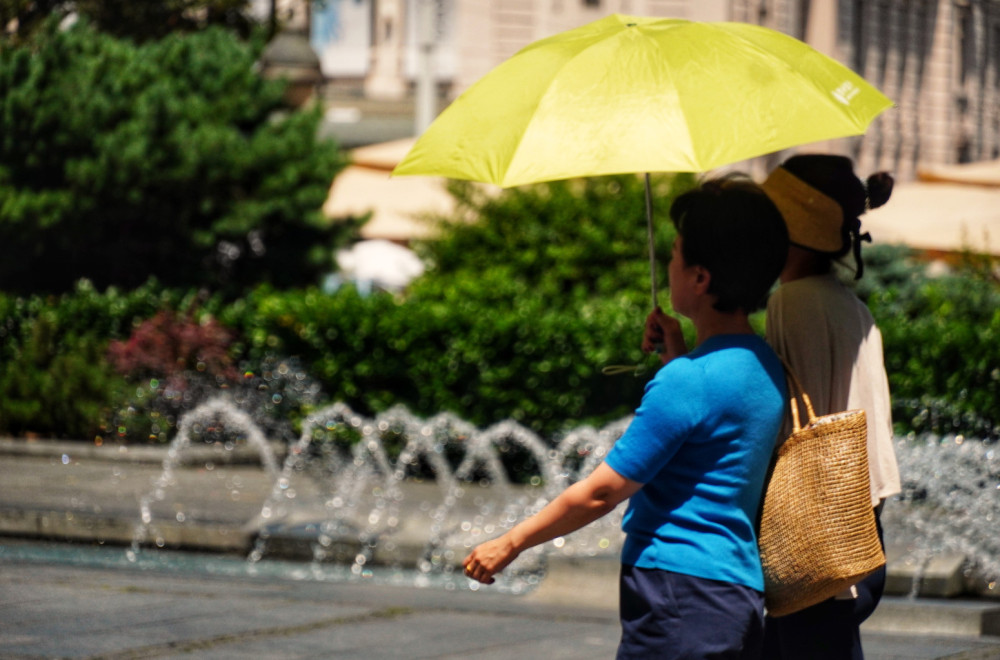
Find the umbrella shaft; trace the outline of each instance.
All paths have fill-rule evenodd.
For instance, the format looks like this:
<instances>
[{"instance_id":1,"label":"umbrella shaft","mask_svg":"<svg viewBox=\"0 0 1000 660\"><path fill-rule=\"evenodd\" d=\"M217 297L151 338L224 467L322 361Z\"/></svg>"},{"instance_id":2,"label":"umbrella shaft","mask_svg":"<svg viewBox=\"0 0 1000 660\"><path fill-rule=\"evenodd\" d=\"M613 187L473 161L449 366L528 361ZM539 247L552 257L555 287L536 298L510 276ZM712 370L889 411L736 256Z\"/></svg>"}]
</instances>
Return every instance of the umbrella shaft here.
<instances>
[{"instance_id":1,"label":"umbrella shaft","mask_svg":"<svg viewBox=\"0 0 1000 660\"><path fill-rule=\"evenodd\" d=\"M657 306L657 296L656 273L654 232L652 206L652 198L650 178L650 173L645 173L645 191L646 211L648 242L648 249L650 265L651 291L652 307L654 310Z\"/></svg>"}]
</instances>

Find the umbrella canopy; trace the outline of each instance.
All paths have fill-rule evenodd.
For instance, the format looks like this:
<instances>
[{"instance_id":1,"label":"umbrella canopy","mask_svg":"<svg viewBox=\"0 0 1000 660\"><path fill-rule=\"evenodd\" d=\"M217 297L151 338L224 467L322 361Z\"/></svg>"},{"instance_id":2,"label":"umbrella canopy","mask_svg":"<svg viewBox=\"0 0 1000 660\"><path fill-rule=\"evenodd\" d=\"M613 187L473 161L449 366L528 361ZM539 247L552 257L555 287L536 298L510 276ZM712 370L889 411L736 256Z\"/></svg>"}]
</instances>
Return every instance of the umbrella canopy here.
<instances>
[{"instance_id":1,"label":"umbrella canopy","mask_svg":"<svg viewBox=\"0 0 1000 660\"><path fill-rule=\"evenodd\" d=\"M395 169L393 175L434 175L510 186L575 177L646 172L646 201L652 301L656 307L656 274L649 172L701 172L792 146L863 133L871 121L893 102L849 69L793 37L753 24L623 16L617 14L530 44L482 78L439 115Z\"/></svg>"},{"instance_id":2,"label":"umbrella canopy","mask_svg":"<svg viewBox=\"0 0 1000 660\"><path fill-rule=\"evenodd\" d=\"M490 72L441 113L395 169L393 175L435 175L493 183L504 187L573 177L638 172L701 172L800 144L864 133L870 122L893 102L849 69L793 37L749 23L707 22L614 15L533 43Z\"/></svg>"}]
</instances>

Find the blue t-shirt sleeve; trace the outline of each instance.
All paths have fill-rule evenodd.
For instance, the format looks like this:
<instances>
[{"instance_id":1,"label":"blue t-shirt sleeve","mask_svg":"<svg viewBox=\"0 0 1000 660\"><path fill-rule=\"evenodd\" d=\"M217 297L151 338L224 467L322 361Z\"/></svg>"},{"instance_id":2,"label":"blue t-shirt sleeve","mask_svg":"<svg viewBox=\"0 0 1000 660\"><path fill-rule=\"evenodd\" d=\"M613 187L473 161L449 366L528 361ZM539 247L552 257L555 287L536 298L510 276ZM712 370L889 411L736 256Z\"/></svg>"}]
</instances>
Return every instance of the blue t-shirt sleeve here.
<instances>
[{"instance_id":1,"label":"blue t-shirt sleeve","mask_svg":"<svg viewBox=\"0 0 1000 660\"><path fill-rule=\"evenodd\" d=\"M648 384L641 402L630 425L608 454L605 462L622 477L641 483L647 483L667 464L685 441L693 435L699 423L699 411L704 409L699 404L702 380L698 366L691 360L682 357L673 360L663 367Z\"/></svg>"}]
</instances>

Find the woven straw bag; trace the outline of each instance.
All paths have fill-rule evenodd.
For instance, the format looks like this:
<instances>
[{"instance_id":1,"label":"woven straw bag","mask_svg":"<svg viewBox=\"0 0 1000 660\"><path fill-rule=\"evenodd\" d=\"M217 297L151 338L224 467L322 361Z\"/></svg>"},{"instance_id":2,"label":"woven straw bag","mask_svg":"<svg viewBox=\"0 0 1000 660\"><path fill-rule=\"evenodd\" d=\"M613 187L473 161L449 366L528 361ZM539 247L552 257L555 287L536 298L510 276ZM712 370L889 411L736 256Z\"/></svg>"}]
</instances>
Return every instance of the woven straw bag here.
<instances>
[{"instance_id":1,"label":"woven straw bag","mask_svg":"<svg viewBox=\"0 0 1000 660\"><path fill-rule=\"evenodd\" d=\"M784 616L833 597L881 567L885 562L870 498L866 417L863 409L816 417L811 402L792 372L786 367L791 395L792 433L778 450L765 493L760 526L759 545L765 580L765 605L770 616ZM798 398L804 403L808 416L808 425L800 426Z\"/></svg>"}]
</instances>

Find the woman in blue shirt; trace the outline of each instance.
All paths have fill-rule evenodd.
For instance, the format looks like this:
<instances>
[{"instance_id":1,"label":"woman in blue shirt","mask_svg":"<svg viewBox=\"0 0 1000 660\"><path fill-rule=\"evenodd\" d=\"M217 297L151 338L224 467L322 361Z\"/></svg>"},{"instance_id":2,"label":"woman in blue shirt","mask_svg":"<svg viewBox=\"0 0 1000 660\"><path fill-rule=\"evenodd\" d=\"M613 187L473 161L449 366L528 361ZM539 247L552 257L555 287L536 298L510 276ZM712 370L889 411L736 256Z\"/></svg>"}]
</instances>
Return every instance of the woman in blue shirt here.
<instances>
[{"instance_id":1,"label":"woman in blue shirt","mask_svg":"<svg viewBox=\"0 0 1000 660\"><path fill-rule=\"evenodd\" d=\"M662 368L649 383L633 421L606 458L588 477L572 485L539 512L498 538L476 547L464 561L467 576L486 584L524 550L576 530L610 512L625 499L631 499L622 524L627 537L622 554L620 609L623 629L618 658L759 658L763 626L763 581L754 530L767 470L784 412L786 392L781 362L751 327L747 315L760 307L782 268L787 250L787 232L778 210L755 184L745 179L727 178L706 182L676 199L669 213L678 231L668 272L672 309L692 320L697 333L695 348L688 353L678 320L656 309L647 317L643 349L662 344Z\"/></svg>"}]
</instances>

